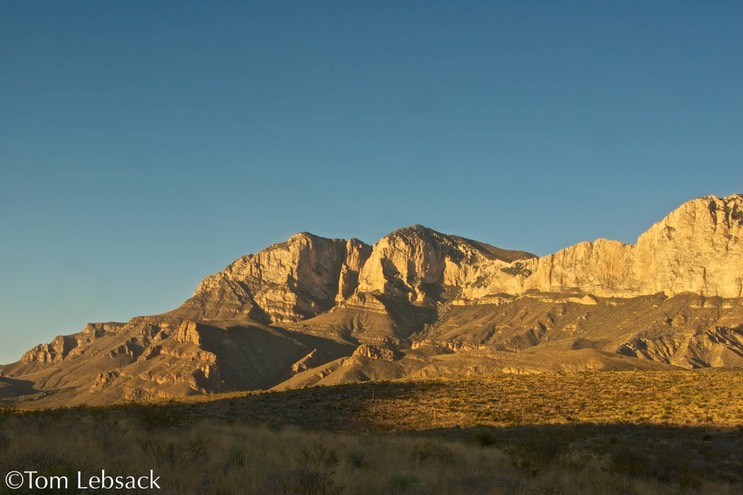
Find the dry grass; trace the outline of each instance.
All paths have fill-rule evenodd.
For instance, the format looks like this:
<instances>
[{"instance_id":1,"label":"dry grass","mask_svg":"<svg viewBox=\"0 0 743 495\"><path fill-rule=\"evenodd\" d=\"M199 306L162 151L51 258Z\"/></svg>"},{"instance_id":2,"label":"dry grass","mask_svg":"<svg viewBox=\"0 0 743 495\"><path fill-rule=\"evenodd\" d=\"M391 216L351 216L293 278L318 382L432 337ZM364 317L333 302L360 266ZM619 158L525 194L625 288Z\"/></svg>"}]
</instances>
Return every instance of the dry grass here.
<instances>
[{"instance_id":1,"label":"dry grass","mask_svg":"<svg viewBox=\"0 0 743 495\"><path fill-rule=\"evenodd\" d=\"M475 441L389 434L357 435L327 432L310 432L289 428L277 429L211 422L186 423L178 426L149 428L137 417L126 419L98 412L69 411L55 414L46 413L20 417L6 417L2 424L0 472L16 469L35 469L44 474L97 473L102 468L114 473L145 473L152 468L162 478L163 493L182 494L424 494L556 494L579 493L605 494L738 493L733 481L707 479L683 470L666 479L652 473L645 466L649 458L641 448L635 450L629 445L620 445L612 451L581 442L574 446L562 445L560 438L535 432L522 433L519 442L493 446L488 438L481 436ZM711 439L710 449L720 440Z\"/></svg>"},{"instance_id":2,"label":"dry grass","mask_svg":"<svg viewBox=\"0 0 743 495\"><path fill-rule=\"evenodd\" d=\"M468 425L491 425L495 426L591 423L623 423L661 425L707 426L737 426L743 424L743 373L737 372L591 372L568 374L508 375L486 379L467 379L445 382L432 382L425 390L377 401L372 416L379 427L395 430L406 429L446 428Z\"/></svg>"},{"instance_id":3,"label":"dry grass","mask_svg":"<svg viewBox=\"0 0 743 495\"><path fill-rule=\"evenodd\" d=\"M568 494L577 493L610 494L742 493L743 481L743 372L608 373L510 376L429 382L387 382L258 394L235 394L157 405L130 405L111 408L80 408L20 413L8 410L0 414L0 474L11 469L35 469L46 474L107 471L123 473L154 471L163 478L163 493L192 494Z\"/></svg>"},{"instance_id":4,"label":"dry grass","mask_svg":"<svg viewBox=\"0 0 743 495\"><path fill-rule=\"evenodd\" d=\"M560 374L508 375L476 376L452 380L375 382L264 393L240 393L193 397L177 403L180 413L195 417L225 419L240 418L259 423L290 424L311 428L348 431L414 431L482 426L563 425L588 423L707 427L735 427L743 425L743 372L724 370L687 371L592 372Z\"/></svg>"}]
</instances>

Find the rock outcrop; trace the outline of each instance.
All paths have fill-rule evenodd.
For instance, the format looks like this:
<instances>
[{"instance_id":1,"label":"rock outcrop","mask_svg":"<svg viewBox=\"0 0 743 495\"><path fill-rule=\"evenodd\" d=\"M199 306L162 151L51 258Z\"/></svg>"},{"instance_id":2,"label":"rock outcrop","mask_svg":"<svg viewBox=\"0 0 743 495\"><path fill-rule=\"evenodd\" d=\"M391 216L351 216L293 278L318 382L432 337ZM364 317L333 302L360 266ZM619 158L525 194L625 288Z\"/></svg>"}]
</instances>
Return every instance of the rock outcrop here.
<instances>
[{"instance_id":1,"label":"rock outcrop","mask_svg":"<svg viewBox=\"0 0 743 495\"><path fill-rule=\"evenodd\" d=\"M308 318L330 309L339 297L352 294L357 285L358 273L369 254L371 248L358 240L327 239L307 233L294 234L287 242L274 245L254 255L247 255L230 264L225 270L208 277L199 284L192 298L182 305L181 312L192 317L204 318L245 317L264 322L279 322L296 321Z\"/></svg>"},{"instance_id":2,"label":"rock outcrop","mask_svg":"<svg viewBox=\"0 0 743 495\"><path fill-rule=\"evenodd\" d=\"M735 298L743 297L743 195L733 195L723 198L708 196L687 202L640 236L634 246L607 240L581 243L551 255L522 264L524 272L520 286L515 287L507 277L494 277L489 287L490 291L513 293L529 290L552 292L577 291L610 297L632 297L657 293L663 293L669 296L689 292L702 295Z\"/></svg>"},{"instance_id":3,"label":"rock outcrop","mask_svg":"<svg viewBox=\"0 0 743 495\"><path fill-rule=\"evenodd\" d=\"M704 295L737 298L743 297L743 195L732 195L725 198L710 196L687 202L639 237L635 250L633 272L636 278L642 281L646 292L663 292L669 295L690 292Z\"/></svg>"},{"instance_id":4,"label":"rock outcrop","mask_svg":"<svg viewBox=\"0 0 743 495\"><path fill-rule=\"evenodd\" d=\"M408 300L412 304L432 306L445 300L457 297L462 288L478 283L481 274L480 266L506 266L517 260L535 258L531 254L519 251L508 251L458 237L445 235L419 225L398 230L384 237L374 245L369 259L362 269L359 278L358 292L381 293Z\"/></svg>"},{"instance_id":5,"label":"rock outcrop","mask_svg":"<svg viewBox=\"0 0 743 495\"><path fill-rule=\"evenodd\" d=\"M36 362L46 364L54 363L62 361L77 345L77 339L69 336L58 336L48 344L40 344L27 352L21 357L21 363L27 363Z\"/></svg>"}]
</instances>

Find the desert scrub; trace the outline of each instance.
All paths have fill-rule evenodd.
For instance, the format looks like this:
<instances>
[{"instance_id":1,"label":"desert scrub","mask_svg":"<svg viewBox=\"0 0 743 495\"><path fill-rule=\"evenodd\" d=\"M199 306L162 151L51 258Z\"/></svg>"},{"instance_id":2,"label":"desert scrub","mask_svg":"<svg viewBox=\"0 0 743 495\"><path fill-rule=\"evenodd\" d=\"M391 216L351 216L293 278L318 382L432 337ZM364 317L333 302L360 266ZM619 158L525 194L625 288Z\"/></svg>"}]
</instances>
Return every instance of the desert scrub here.
<instances>
[{"instance_id":1,"label":"desert scrub","mask_svg":"<svg viewBox=\"0 0 743 495\"><path fill-rule=\"evenodd\" d=\"M676 443L672 434L647 431L606 431L594 426L581 430L524 427L442 431L435 434L337 433L301 430L291 426L275 429L232 422L197 421L155 430L133 418L121 418L117 413L103 419L99 410L92 416L81 410L2 418L0 433L6 446L0 461L0 472L16 469L35 469L50 475L63 475L75 472L94 473L103 468L110 472L137 473L153 469L161 478L165 494L255 494L278 493L303 495L440 494L530 494L534 493L663 494L707 493L726 494L740 493L739 467L729 461L742 458L738 432L729 435L714 431L689 437L689 445ZM696 442L712 454L686 448ZM675 448L687 456L662 456ZM719 467L713 468L704 463L704 455ZM635 447L640 438L650 447ZM105 430L105 438L96 433L101 427ZM478 440L487 432L487 441Z\"/></svg>"},{"instance_id":2,"label":"desert scrub","mask_svg":"<svg viewBox=\"0 0 743 495\"><path fill-rule=\"evenodd\" d=\"M80 408L25 412L10 408L0 409L0 473L15 469L42 469L48 474L112 472L133 473L154 470L161 477L164 494L257 494L274 493L360 495L384 493L468 494L627 493L643 494L740 493L743 482L743 421L739 397L743 396L743 373L730 371L697 372L625 372L495 376L418 382L391 382L322 387L276 393L233 394L157 404L134 404L105 408Z\"/></svg>"},{"instance_id":3,"label":"desert scrub","mask_svg":"<svg viewBox=\"0 0 743 495\"><path fill-rule=\"evenodd\" d=\"M318 442L313 444L311 449L301 449L295 465L285 474L282 480L282 491L288 495L337 495L343 492L343 486L337 484L336 475L340 461L334 449L326 447Z\"/></svg>"},{"instance_id":4,"label":"desert scrub","mask_svg":"<svg viewBox=\"0 0 743 495\"><path fill-rule=\"evenodd\" d=\"M584 423L621 423L690 426L734 427L743 424L743 370L697 370L693 371L674 371L555 373L524 375L499 374L446 380L382 382L291 390L279 393L247 393L187 398L175 405L163 404L163 415L151 414L144 405L138 412L147 422L162 427L196 418L228 419L239 418L259 424L271 424L275 427L287 424L314 429L353 431L411 431L441 428L488 426L553 425Z\"/></svg>"}]
</instances>

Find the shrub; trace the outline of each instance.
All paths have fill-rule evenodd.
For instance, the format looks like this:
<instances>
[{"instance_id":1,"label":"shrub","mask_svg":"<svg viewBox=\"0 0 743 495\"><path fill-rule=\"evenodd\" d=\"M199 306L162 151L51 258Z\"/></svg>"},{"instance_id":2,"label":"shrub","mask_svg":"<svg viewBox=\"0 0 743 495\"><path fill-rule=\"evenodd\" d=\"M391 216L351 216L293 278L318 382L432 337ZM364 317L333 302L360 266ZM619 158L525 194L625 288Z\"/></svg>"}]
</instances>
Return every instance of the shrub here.
<instances>
[{"instance_id":1,"label":"shrub","mask_svg":"<svg viewBox=\"0 0 743 495\"><path fill-rule=\"evenodd\" d=\"M412 456L422 461L430 459L446 462L450 462L454 460L455 456L454 452L446 446L430 440L426 440L416 444L412 452Z\"/></svg>"},{"instance_id":2,"label":"shrub","mask_svg":"<svg viewBox=\"0 0 743 495\"><path fill-rule=\"evenodd\" d=\"M412 494L420 494L424 493L424 485L420 478L413 474L405 473L396 473L391 476L390 483L393 493Z\"/></svg>"},{"instance_id":3,"label":"shrub","mask_svg":"<svg viewBox=\"0 0 743 495\"><path fill-rule=\"evenodd\" d=\"M299 465L292 469L282 484L282 488L287 495L336 495L342 493L343 487L336 484L335 478L339 460L335 451L327 448L319 443L315 443L312 450L302 449L298 460Z\"/></svg>"}]
</instances>

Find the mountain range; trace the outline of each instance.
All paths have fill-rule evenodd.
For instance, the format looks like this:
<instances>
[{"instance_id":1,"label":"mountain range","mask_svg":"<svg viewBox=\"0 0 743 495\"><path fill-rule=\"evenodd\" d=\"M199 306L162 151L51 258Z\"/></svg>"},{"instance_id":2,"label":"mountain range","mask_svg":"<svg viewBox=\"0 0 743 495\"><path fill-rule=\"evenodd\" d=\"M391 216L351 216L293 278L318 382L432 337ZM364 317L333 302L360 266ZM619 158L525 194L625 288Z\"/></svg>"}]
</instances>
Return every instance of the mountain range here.
<instances>
[{"instance_id":1,"label":"mountain range","mask_svg":"<svg viewBox=\"0 0 743 495\"><path fill-rule=\"evenodd\" d=\"M26 352L18 362L0 367L0 398L27 407L110 403L242 390L282 389L373 380L436 378L477 374L559 372L590 370L654 370L743 366L743 194L721 198L709 196L688 201L643 233L634 245L604 239L580 243L544 257L438 232L419 225L399 229L369 245L357 239L330 239L302 232L255 254L248 254L200 282L192 297L168 314L134 317L128 322L90 323L78 334L59 336Z\"/></svg>"}]
</instances>

